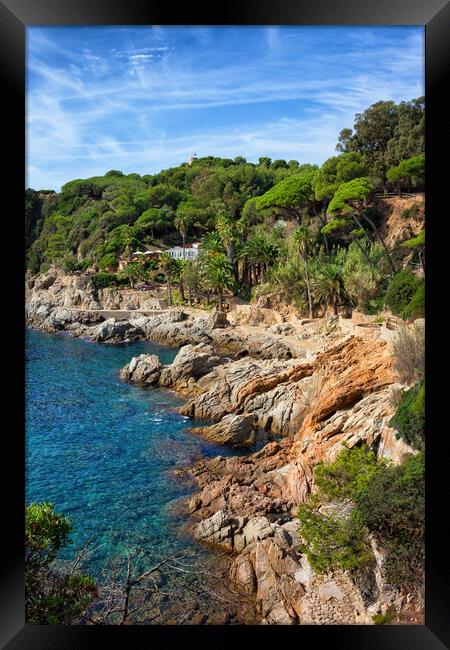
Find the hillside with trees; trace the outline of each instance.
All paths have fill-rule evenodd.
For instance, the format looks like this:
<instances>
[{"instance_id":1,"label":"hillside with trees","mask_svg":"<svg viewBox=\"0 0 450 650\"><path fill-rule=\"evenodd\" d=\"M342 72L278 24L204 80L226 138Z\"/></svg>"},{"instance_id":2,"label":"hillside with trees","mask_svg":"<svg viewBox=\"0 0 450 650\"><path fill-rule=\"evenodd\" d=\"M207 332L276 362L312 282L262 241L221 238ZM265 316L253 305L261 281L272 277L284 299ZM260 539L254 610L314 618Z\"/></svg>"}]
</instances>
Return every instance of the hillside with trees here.
<instances>
[{"instance_id":1,"label":"hillside with trees","mask_svg":"<svg viewBox=\"0 0 450 650\"><path fill-rule=\"evenodd\" d=\"M225 294L248 300L274 291L310 318L327 309L357 308L372 315L385 307L404 319L424 315L425 235L423 225L424 158L424 97L405 102L379 101L355 117L354 126L340 131L335 154L320 166L261 157L256 165L239 156L233 159L206 156L153 175L127 174L112 169L103 176L73 180L63 185L61 192L26 190L26 266L33 275L57 264L67 272L89 272L96 286L131 285L156 281L167 287L169 302L196 304L215 296L220 308ZM421 228L393 246L386 241L380 200L390 194L417 197L401 217L418 219ZM162 249L200 241L199 263L172 259L167 253L144 263L130 263L119 271L119 260L129 260L132 252L150 247Z\"/></svg>"}]
</instances>

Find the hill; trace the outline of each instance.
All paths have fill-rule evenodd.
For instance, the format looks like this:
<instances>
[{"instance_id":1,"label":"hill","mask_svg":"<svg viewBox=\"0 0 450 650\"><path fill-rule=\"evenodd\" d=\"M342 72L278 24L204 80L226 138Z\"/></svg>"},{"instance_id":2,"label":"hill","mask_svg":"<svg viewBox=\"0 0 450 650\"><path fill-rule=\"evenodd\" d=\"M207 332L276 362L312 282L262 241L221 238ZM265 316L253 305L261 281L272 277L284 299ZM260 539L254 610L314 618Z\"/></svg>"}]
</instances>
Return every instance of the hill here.
<instances>
[{"instance_id":1,"label":"hill","mask_svg":"<svg viewBox=\"0 0 450 650\"><path fill-rule=\"evenodd\" d=\"M257 164L247 162L242 156L231 159L208 156L151 175L127 174L112 169L103 176L69 181L59 193L26 189L26 264L31 273L45 272L53 264L68 272L90 270L102 286L153 281L166 283L171 299L184 301L187 288L190 301L201 302L230 292L245 299L276 290L305 313L353 306L375 311L384 303L389 284L400 271L401 296L393 311L406 317L423 312L421 298L415 300L414 314L408 306L416 291L423 292L423 283L413 273L424 274L423 190L424 186L424 98L404 102L377 102L355 117L354 129L345 129L338 135L337 153L320 166L262 157ZM200 241L200 263L197 267L162 256L142 264L129 263L133 251L151 247L164 250L172 245ZM389 216L389 205L383 195L395 193L403 208ZM178 287L172 297L172 284Z\"/></svg>"}]
</instances>

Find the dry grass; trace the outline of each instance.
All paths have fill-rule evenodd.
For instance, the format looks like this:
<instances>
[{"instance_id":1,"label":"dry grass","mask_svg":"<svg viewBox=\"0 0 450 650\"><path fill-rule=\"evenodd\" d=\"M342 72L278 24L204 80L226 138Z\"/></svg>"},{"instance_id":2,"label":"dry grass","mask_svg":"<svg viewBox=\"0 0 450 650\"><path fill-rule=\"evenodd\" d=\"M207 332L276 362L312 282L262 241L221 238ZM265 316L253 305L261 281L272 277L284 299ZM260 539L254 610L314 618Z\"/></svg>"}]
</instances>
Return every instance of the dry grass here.
<instances>
[{"instance_id":1,"label":"dry grass","mask_svg":"<svg viewBox=\"0 0 450 650\"><path fill-rule=\"evenodd\" d=\"M394 365L397 372L402 383L407 384L411 384L419 380L424 376L425 368L425 336L424 327L418 324L414 324L412 328L405 325L401 325L393 345L394 357Z\"/></svg>"}]
</instances>

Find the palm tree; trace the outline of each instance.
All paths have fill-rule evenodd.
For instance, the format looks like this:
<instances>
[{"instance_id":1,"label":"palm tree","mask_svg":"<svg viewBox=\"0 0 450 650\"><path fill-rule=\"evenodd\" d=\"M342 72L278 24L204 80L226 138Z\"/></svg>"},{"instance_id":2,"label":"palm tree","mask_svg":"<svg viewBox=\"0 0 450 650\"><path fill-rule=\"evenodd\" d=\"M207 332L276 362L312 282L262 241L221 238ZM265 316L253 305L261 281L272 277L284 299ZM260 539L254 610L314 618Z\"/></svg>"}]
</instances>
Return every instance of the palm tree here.
<instances>
[{"instance_id":1,"label":"palm tree","mask_svg":"<svg viewBox=\"0 0 450 650\"><path fill-rule=\"evenodd\" d=\"M204 235L201 241L199 249L199 261L200 265L205 264L212 255L217 254L224 254L225 250L222 242L217 232L213 231L208 233Z\"/></svg>"},{"instance_id":2,"label":"palm tree","mask_svg":"<svg viewBox=\"0 0 450 650\"><path fill-rule=\"evenodd\" d=\"M222 242L225 247L228 260L232 267L235 278L237 281L237 268L235 256L235 246L238 241L238 235L235 224L233 220L224 208L220 208L216 220L216 229Z\"/></svg>"},{"instance_id":3,"label":"palm tree","mask_svg":"<svg viewBox=\"0 0 450 650\"><path fill-rule=\"evenodd\" d=\"M174 260L166 250L160 255L158 262L158 267L161 272L165 275L166 279L167 287L168 304L170 307L172 303L171 284L171 274L174 264Z\"/></svg>"},{"instance_id":4,"label":"palm tree","mask_svg":"<svg viewBox=\"0 0 450 650\"><path fill-rule=\"evenodd\" d=\"M222 312L223 292L224 289L232 289L234 286L234 281L233 270L226 255L222 254L212 254L204 265L203 270L206 283L217 293L218 299L218 310Z\"/></svg>"},{"instance_id":5,"label":"palm tree","mask_svg":"<svg viewBox=\"0 0 450 650\"><path fill-rule=\"evenodd\" d=\"M180 300L185 303L185 298L183 280L183 269L186 262L185 260L173 259L173 263L169 271L170 278L173 282L177 283L179 288Z\"/></svg>"},{"instance_id":6,"label":"palm tree","mask_svg":"<svg viewBox=\"0 0 450 650\"><path fill-rule=\"evenodd\" d=\"M309 310L309 318L313 319L313 304L311 290L311 285L308 270L308 259L310 254L311 242L311 235L307 228L303 226L301 226L294 231L293 238L297 245L300 256L302 258L304 266L305 282L307 290Z\"/></svg>"},{"instance_id":7,"label":"palm tree","mask_svg":"<svg viewBox=\"0 0 450 650\"><path fill-rule=\"evenodd\" d=\"M133 262L135 263L130 263L123 269L119 272L118 276L121 278L126 278L130 283L130 287L133 289L136 281L142 280L141 281L145 280L146 276L145 270L140 262Z\"/></svg>"},{"instance_id":8,"label":"palm tree","mask_svg":"<svg viewBox=\"0 0 450 650\"><path fill-rule=\"evenodd\" d=\"M278 255L278 247L269 241L264 235L257 235L246 242L241 250L240 257L246 260L250 265L251 271L253 271L254 278L256 283L265 281L266 276L269 268L275 261Z\"/></svg>"},{"instance_id":9,"label":"palm tree","mask_svg":"<svg viewBox=\"0 0 450 650\"><path fill-rule=\"evenodd\" d=\"M181 213L176 216L174 220L174 224L180 233L182 238L183 253L183 257L184 255L185 242L188 230L190 223L190 218L188 215Z\"/></svg>"},{"instance_id":10,"label":"palm tree","mask_svg":"<svg viewBox=\"0 0 450 650\"><path fill-rule=\"evenodd\" d=\"M189 304L191 307L193 303L192 300L193 294L197 295L200 288L200 277L198 269L198 265L192 260L184 260L181 274L184 285L187 287Z\"/></svg>"},{"instance_id":11,"label":"palm tree","mask_svg":"<svg viewBox=\"0 0 450 650\"><path fill-rule=\"evenodd\" d=\"M337 315L339 306L347 302L347 295L345 291L341 270L337 265L331 264L322 269L317 275L313 283L313 287L312 294L316 302L320 304L332 305L334 315Z\"/></svg>"}]
</instances>

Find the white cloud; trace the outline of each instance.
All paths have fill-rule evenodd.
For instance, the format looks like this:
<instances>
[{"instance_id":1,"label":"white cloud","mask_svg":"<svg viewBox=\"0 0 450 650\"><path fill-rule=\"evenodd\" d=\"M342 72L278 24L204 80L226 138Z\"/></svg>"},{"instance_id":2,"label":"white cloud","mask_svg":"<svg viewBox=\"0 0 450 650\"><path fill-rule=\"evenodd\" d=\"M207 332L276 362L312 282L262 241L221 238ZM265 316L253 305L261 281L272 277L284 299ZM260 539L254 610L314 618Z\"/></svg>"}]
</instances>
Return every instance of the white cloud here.
<instances>
[{"instance_id":1,"label":"white cloud","mask_svg":"<svg viewBox=\"0 0 450 650\"><path fill-rule=\"evenodd\" d=\"M374 28L352 29L352 37L337 58L319 49L310 51L311 32L303 28L300 39L288 38L282 27L264 27L262 33L267 46L253 56L243 57L231 48L224 60L205 60L205 52L215 52L214 28L189 28L201 47L181 51L181 44L167 41L169 28L155 27L143 30L148 42L134 42L134 29L123 28L115 46L100 51L91 45L77 52L56 44L42 29L33 33L28 54L28 74L32 77L27 96L28 182L37 187L56 187L74 177L85 177L117 167L129 172L152 173L187 159L191 150L203 155L231 156L243 155L252 161L263 155L319 163L333 154L339 130L353 124L354 115L380 99L399 101L423 94L423 81L418 73L423 67L423 36L413 32L401 42L376 38ZM222 127L211 115L227 115L234 107L246 107L230 127ZM283 102L290 102L291 118L283 119ZM276 118L270 119L270 110L264 106L276 106ZM292 106L298 106L298 118L292 120ZM255 105L254 117L247 109ZM242 31L243 42L250 32Z\"/></svg>"}]
</instances>

